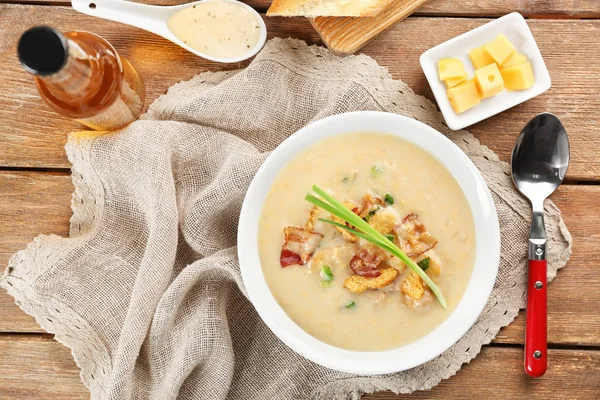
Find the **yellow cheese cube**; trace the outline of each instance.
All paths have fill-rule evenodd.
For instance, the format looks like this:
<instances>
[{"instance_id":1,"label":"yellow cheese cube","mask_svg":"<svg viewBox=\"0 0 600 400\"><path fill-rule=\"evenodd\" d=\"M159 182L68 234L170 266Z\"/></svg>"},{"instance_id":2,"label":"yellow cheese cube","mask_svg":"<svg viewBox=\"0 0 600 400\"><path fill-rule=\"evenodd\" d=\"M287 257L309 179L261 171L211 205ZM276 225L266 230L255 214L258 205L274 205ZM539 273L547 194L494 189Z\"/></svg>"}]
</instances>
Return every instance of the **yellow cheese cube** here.
<instances>
[{"instance_id":1,"label":"yellow cheese cube","mask_svg":"<svg viewBox=\"0 0 600 400\"><path fill-rule=\"evenodd\" d=\"M438 68L439 76L440 80L444 80L463 76L466 72L462 63L459 59L453 58L445 58L438 61Z\"/></svg>"},{"instance_id":2,"label":"yellow cheese cube","mask_svg":"<svg viewBox=\"0 0 600 400\"><path fill-rule=\"evenodd\" d=\"M472 79L451 88L447 89L447 95L453 108L456 113L461 113L480 103L480 99L477 90L476 85L473 79Z\"/></svg>"},{"instance_id":3,"label":"yellow cheese cube","mask_svg":"<svg viewBox=\"0 0 600 400\"><path fill-rule=\"evenodd\" d=\"M468 75L465 71L464 75L456 78L451 78L444 81L448 89L449 88L453 87L463 82L468 79Z\"/></svg>"},{"instance_id":4,"label":"yellow cheese cube","mask_svg":"<svg viewBox=\"0 0 600 400\"><path fill-rule=\"evenodd\" d=\"M504 89L504 81L496 64L493 63L475 71L475 75L474 77L480 97L483 99L488 98L500 92Z\"/></svg>"},{"instance_id":5,"label":"yellow cheese cube","mask_svg":"<svg viewBox=\"0 0 600 400\"><path fill-rule=\"evenodd\" d=\"M469 56L472 62L475 69L479 69L484 67L490 64L494 63L494 60L484 48L481 47L473 49L469 52Z\"/></svg>"},{"instance_id":6,"label":"yellow cheese cube","mask_svg":"<svg viewBox=\"0 0 600 400\"><path fill-rule=\"evenodd\" d=\"M505 63L515 50L515 48L513 45L504 34L500 34L491 42L483 46L487 52L494 60L499 66Z\"/></svg>"},{"instance_id":7,"label":"yellow cheese cube","mask_svg":"<svg viewBox=\"0 0 600 400\"><path fill-rule=\"evenodd\" d=\"M510 67L501 69L500 72L507 90L522 90L527 89L533 86L535 82L532 67L530 62L525 62L527 63L517 65Z\"/></svg>"},{"instance_id":8,"label":"yellow cheese cube","mask_svg":"<svg viewBox=\"0 0 600 400\"><path fill-rule=\"evenodd\" d=\"M502 65L501 68L506 68L511 67L517 65L523 64L527 62L527 57L519 52L515 51Z\"/></svg>"}]
</instances>

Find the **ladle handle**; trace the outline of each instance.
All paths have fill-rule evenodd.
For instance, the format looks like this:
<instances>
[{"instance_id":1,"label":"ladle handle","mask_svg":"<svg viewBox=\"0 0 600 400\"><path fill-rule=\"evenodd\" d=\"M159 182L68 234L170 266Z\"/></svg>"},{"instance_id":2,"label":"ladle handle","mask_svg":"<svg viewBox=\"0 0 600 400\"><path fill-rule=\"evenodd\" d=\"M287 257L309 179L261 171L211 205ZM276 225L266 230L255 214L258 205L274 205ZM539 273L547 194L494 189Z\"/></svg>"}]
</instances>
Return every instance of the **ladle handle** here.
<instances>
[{"instance_id":1,"label":"ladle handle","mask_svg":"<svg viewBox=\"0 0 600 400\"><path fill-rule=\"evenodd\" d=\"M527 298L526 321L525 356L525 370L528 375L534 377L540 377L546 372L547 364L547 269L546 260L529 260L528 271Z\"/></svg>"},{"instance_id":2,"label":"ladle handle","mask_svg":"<svg viewBox=\"0 0 600 400\"><path fill-rule=\"evenodd\" d=\"M72 6L78 12L96 17L126 24L155 33L162 36L164 35L166 28L165 20L168 18L171 7L165 7L142 4L130 1L116 0L71 0Z\"/></svg>"}]
</instances>

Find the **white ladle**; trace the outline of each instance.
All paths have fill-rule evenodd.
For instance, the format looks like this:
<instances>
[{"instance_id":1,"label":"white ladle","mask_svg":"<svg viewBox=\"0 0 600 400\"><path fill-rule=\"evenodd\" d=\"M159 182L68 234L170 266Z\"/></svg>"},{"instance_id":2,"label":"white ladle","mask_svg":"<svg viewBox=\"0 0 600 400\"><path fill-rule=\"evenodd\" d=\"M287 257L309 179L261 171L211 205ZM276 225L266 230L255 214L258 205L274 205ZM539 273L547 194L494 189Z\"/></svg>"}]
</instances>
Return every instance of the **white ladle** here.
<instances>
[{"instance_id":1,"label":"white ladle","mask_svg":"<svg viewBox=\"0 0 600 400\"><path fill-rule=\"evenodd\" d=\"M213 61L224 63L231 63L243 61L257 54L265 44L267 31L265 24L260 14L247 4L234 0L203 0L176 6L155 6L120 0L72 0L72 7L81 13L130 25L156 34L203 58ZM254 13L260 28L260 38L255 46L242 56L234 58L220 58L209 55L192 48L176 37L167 25L167 21L172 15L181 10L207 1L223 1L237 4Z\"/></svg>"}]
</instances>

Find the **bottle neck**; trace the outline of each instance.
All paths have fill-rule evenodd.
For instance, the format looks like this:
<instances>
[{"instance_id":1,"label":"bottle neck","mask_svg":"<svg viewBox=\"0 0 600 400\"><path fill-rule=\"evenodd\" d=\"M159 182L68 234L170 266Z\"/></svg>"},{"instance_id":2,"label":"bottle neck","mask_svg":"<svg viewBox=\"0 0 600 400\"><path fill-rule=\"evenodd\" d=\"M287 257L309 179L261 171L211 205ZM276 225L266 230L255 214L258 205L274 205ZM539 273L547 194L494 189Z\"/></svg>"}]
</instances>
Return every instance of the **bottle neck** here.
<instances>
[{"instance_id":1,"label":"bottle neck","mask_svg":"<svg viewBox=\"0 0 600 400\"><path fill-rule=\"evenodd\" d=\"M68 57L66 62L62 68L57 72L51 75L41 76L36 77L45 83L48 88L56 88L51 92L59 93L61 92L68 97L79 96L85 93L92 81L94 70L94 64L90 58L77 42L68 39Z\"/></svg>"}]
</instances>

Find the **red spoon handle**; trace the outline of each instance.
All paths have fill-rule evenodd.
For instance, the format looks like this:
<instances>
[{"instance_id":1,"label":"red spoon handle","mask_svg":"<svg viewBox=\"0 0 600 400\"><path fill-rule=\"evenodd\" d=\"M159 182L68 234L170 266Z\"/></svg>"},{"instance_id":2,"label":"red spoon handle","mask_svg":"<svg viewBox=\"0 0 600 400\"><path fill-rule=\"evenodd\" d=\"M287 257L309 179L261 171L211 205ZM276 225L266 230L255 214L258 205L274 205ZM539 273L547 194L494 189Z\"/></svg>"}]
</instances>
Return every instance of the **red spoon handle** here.
<instances>
[{"instance_id":1,"label":"red spoon handle","mask_svg":"<svg viewBox=\"0 0 600 400\"><path fill-rule=\"evenodd\" d=\"M527 295L526 322L525 357L525 370L528 375L534 377L540 377L546 372L547 364L547 295L546 260L529 260Z\"/></svg>"}]
</instances>

